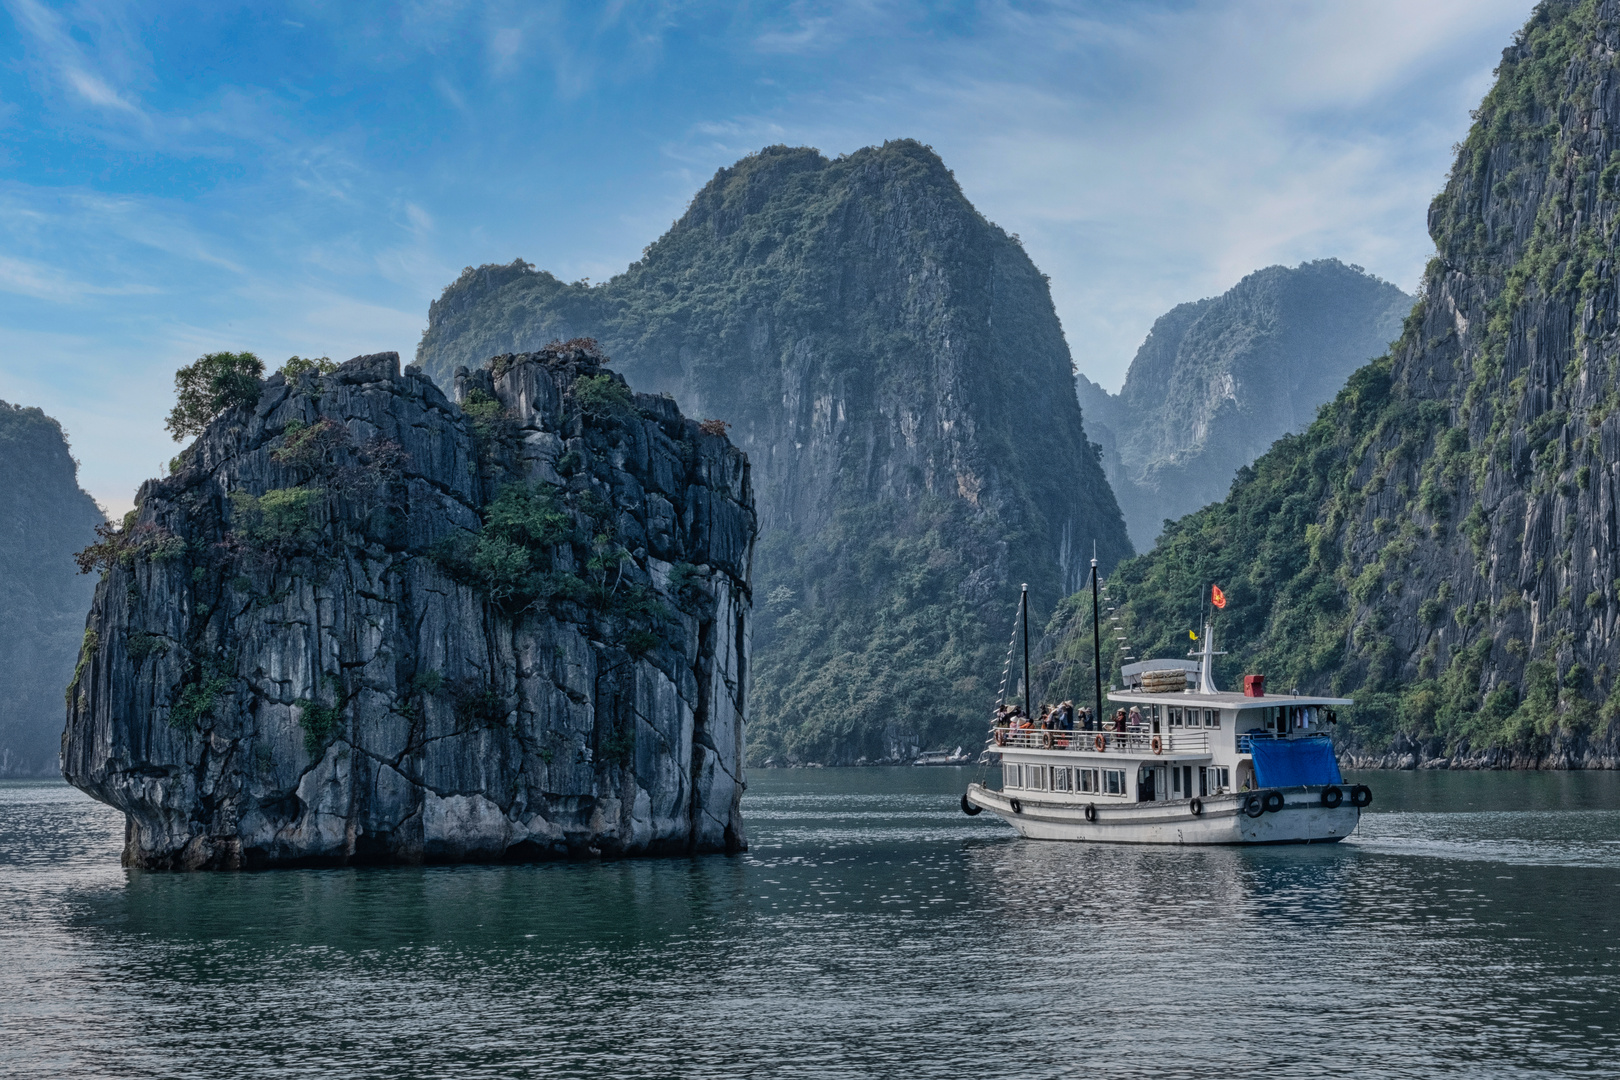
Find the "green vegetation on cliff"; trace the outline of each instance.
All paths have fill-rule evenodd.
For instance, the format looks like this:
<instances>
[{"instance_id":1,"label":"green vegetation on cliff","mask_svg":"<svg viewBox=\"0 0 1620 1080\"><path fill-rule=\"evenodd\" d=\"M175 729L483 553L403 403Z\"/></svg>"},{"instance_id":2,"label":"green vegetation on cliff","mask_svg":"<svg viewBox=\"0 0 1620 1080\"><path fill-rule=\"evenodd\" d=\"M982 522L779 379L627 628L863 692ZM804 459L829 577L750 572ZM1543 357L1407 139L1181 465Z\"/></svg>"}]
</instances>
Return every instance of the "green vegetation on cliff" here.
<instances>
[{"instance_id":1,"label":"green vegetation on cliff","mask_svg":"<svg viewBox=\"0 0 1620 1080\"><path fill-rule=\"evenodd\" d=\"M1136 655L1179 654L1211 580L1226 588L1232 602L1219 621L1228 684L1244 671L1264 671L1274 685L1328 689L1357 698L1348 739L1363 754L1413 744L1432 754L1491 752L1522 763L1613 761L1620 704L1613 658L1620 615L1620 408L1620 325L1615 280L1620 134L1610 102L1620 93L1620 4L1542 3L1505 56L1429 220L1439 254L1427 268L1422 294L1389 356L1362 368L1305 433L1284 439L1240 475L1227 500L1175 522L1152 553L1122 565L1109 584ZM1076 681L1088 642L1075 597L1054 622L1055 674Z\"/></svg>"},{"instance_id":2,"label":"green vegetation on cliff","mask_svg":"<svg viewBox=\"0 0 1620 1080\"><path fill-rule=\"evenodd\" d=\"M1106 567L1130 552L1124 526L1072 394L1072 365L1045 281L1016 241L976 212L936 154L912 141L896 141L831 160L808 148L771 147L719 172L676 224L624 273L601 285L567 284L522 262L467 270L433 305L417 359L441 383L493 356L584 334L597 339L636 386L672 394L687 414L713 418L750 457L762 528L752 581L756 603L750 737L752 759L850 760L978 739L1000 675L1007 615L1020 583L1028 581L1042 611L1079 584L1094 540ZM580 387L594 409L615 407Z\"/></svg>"}]
</instances>

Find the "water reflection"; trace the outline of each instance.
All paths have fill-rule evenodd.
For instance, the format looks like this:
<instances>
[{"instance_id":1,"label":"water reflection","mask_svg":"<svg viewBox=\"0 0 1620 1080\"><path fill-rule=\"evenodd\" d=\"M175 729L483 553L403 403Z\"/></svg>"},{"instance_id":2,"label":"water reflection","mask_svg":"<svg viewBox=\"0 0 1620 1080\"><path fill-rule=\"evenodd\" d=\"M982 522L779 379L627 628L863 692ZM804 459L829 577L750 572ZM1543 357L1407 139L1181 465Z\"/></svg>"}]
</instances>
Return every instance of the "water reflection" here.
<instances>
[{"instance_id":1,"label":"water reflection","mask_svg":"<svg viewBox=\"0 0 1620 1080\"><path fill-rule=\"evenodd\" d=\"M1613 944L1620 929L1620 777L1372 776L1379 799L1356 838L1334 847L1182 850L1021 842L988 814L970 820L956 810L963 770L756 773L746 808L755 850L745 857L625 863L178 876L121 871L116 863L121 831L117 817L61 786L0 785L0 941L11 977L0 984L0 1071L33 1076L519 1076L592 1075L1039 1076L1295 1072L1420 1076L1442 1071L1558 1074L1609 1069L1620 1046Z\"/></svg>"}]
</instances>

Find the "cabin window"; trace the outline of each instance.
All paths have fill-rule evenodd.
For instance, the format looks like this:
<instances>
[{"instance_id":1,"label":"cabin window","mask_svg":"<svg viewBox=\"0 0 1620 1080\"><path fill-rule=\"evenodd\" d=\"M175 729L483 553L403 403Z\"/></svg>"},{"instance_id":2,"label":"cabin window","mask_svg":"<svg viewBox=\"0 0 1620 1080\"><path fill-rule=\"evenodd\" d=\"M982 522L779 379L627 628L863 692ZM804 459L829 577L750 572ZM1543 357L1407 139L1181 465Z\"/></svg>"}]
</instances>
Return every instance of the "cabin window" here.
<instances>
[{"instance_id":1,"label":"cabin window","mask_svg":"<svg viewBox=\"0 0 1620 1080\"><path fill-rule=\"evenodd\" d=\"M1228 767L1209 767L1209 776L1213 793L1219 794L1230 790L1230 771Z\"/></svg>"},{"instance_id":2,"label":"cabin window","mask_svg":"<svg viewBox=\"0 0 1620 1080\"><path fill-rule=\"evenodd\" d=\"M1149 719L1156 722L1161 720L1161 706L1157 704L1149 705Z\"/></svg>"},{"instance_id":3,"label":"cabin window","mask_svg":"<svg viewBox=\"0 0 1620 1080\"><path fill-rule=\"evenodd\" d=\"M1082 768L1075 770L1078 776L1079 786L1078 790L1082 792L1095 793L1100 792L1098 770L1093 768Z\"/></svg>"},{"instance_id":4,"label":"cabin window","mask_svg":"<svg viewBox=\"0 0 1620 1080\"><path fill-rule=\"evenodd\" d=\"M1047 767L1038 765L1026 766L1026 786L1033 790L1045 790L1047 786L1046 781Z\"/></svg>"},{"instance_id":5,"label":"cabin window","mask_svg":"<svg viewBox=\"0 0 1620 1080\"><path fill-rule=\"evenodd\" d=\"M1209 796L1208 774L1209 768L1201 766L1198 769L1198 779L1199 797Z\"/></svg>"},{"instance_id":6,"label":"cabin window","mask_svg":"<svg viewBox=\"0 0 1620 1080\"><path fill-rule=\"evenodd\" d=\"M1204 711L1204 726L1208 728L1220 728L1220 714L1218 710L1207 710Z\"/></svg>"},{"instance_id":7,"label":"cabin window","mask_svg":"<svg viewBox=\"0 0 1620 1080\"><path fill-rule=\"evenodd\" d=\"M1179 768L1171 768L1171 789L1172 793L1179 794L1181 789L1181 772Z\"/></svg>"},{"instance_id":8,"label":"cabin window","mask_svg":"<svg viewBox=\"0 0 1620 1080\"><path fill-rule=\"evenodd\" d=\"M1125 770L1110 770L1102 770L1105 793L1112 795L1125 795Z\"/></svg>"},{"instance_id":9,"label":"cabin window","mask_svg":"<svg viewBox=\"0 0 1620 1080\"><path fill-rule=\"evenodd\" d=\"M1072 781L1072 770L1068 768L1053 767L1052 772L1052 790L1067 792L1073 790Z\"/></svg>"},{"instance_id":10,"label":"cabin window","mask_svg":"<svg viewBox=\"0 0 1620 1080\"><path fill-rule=\"evenodd\" d=\"M1169 721L1169 726L1183 726L1183 708L1172 706L1168 708Z\"/></svg>"},{"instance_id":11,"label":"cabin window","mask_svg":"<svg viewBox=\"0 0 1620 1080\"><path fill-rule=\"evenodd\" d=\"M1004 777L1003 784L1004 788L1023 788L1022 765L1003 763Z\"/></svg>"}]
</instances>

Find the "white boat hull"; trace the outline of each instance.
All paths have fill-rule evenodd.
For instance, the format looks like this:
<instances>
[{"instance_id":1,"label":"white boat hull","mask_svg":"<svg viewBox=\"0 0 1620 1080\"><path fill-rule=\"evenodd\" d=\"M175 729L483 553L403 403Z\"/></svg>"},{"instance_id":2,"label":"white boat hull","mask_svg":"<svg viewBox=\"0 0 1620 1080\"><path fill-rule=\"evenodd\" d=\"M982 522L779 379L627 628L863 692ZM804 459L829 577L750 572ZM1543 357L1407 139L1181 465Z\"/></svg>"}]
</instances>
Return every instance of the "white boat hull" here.
<instances>
[{"instance_id":1,"label":"white boat hull","mask_svg":"<svg viewBox=\"0 0 1620 1080\"><path fill-rule=\"evenodd\" d=\"M1283 808L1251 817L1243 808L1250 793L1242 792L1191 799L1137 803L1107 802L1085 803L1031 792L1003 793L972 783L965 794L966 804L997 814L1014 827L1022 837L1034 839L1144 844L1205 845L1334 843L1355 831L1361 811L1346 801L1331 809L1321 803L1322 786L1276 789L1283 797ZM1087 820L1087 805L1094 807L1094 820ZM1193 813L1192 802L1200 803L1201 813Z\"/></svg>"}]
</instances>

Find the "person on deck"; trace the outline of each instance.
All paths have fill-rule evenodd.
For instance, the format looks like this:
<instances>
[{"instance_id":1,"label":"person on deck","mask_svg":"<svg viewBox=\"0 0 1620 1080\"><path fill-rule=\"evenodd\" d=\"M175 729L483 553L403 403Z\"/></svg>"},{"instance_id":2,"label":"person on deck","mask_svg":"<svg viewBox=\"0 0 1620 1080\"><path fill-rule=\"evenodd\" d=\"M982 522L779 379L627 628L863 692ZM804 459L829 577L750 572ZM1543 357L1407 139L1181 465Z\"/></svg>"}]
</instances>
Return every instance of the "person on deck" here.
<instances>
[{"instance_id":1,"label":"person on deck","mask_svg":"<svg viewBox=\"0 0 1620 1080\"><path fill-rule=\"evenodd\" d=\"M1122 708L1117 710L1114 716L1114 732L1123 734L1126 730L1127 716L1125 710Z\"/></svg>"},{"instance_id":2,"label":"person on deck","mask_svg":"<svg viewBox=\"0 0 1620 1080\"><path fill-rule=\"evenodd\" d=\"M1129 716L1129 729L1134 732L1139 732L1142 728L1143 721L1141 712L1138 707L1133 705L1130 709Z\"/></svg>"}]
</instances>

